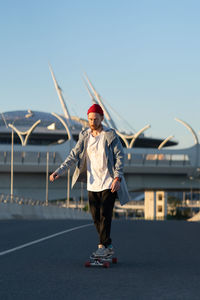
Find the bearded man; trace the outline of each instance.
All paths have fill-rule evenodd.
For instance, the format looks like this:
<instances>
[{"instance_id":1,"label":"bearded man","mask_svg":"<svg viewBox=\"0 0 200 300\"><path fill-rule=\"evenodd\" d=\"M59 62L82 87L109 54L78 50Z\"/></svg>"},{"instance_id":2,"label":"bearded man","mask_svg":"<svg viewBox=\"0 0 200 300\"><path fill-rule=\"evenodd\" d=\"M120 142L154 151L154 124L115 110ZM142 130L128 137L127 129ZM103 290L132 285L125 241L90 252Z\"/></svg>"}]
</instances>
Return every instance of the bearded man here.
<instances>
[{"instance_id":1,"label":"bearded man","mask_svg":"<svg viewBox=\"0 0 200 300\"><path fill-rule=\"evenodd\" d=\"M94 104L88 109L87 116L88 116L89 128L81 131L77 143L65 160L57 170L50 175L50 181L57 179L68 169L76 163L76 168L72 180L72 187L78 181L88 182L87 183L88 196L91 214L99 236L99 242L97 250L93 254L94 256L103 257L115 253L110 235L111 231L111 225L114 205L116 197L118 197L122 205L129 201L129 196L123 173L124 157L123 147L115 130L104 126L102 123L104 116L102 108L98 104Z\"/></svg>"}]
</instances>

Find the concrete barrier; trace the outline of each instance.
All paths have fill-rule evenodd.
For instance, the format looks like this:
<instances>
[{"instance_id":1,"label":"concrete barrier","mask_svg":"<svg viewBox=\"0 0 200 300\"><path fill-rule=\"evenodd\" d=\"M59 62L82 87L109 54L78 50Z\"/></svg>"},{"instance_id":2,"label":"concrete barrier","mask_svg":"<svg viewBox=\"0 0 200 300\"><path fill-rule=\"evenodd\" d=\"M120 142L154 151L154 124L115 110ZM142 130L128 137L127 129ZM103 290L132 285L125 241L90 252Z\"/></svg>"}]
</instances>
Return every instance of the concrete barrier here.
<instances>
[{"instance_id":1,"label":"concrete barrier","mask_svg":"<svg viewBox=\"0 0 200 300\"><path fill-rule=\"evenodd\" d=\"M76 209L59 207L53 206L41 206L21 205L14 203L0 203L0 220L9 219L70 219L91 220L91 216L90 214Z\"/></svg>"}]
</instances>

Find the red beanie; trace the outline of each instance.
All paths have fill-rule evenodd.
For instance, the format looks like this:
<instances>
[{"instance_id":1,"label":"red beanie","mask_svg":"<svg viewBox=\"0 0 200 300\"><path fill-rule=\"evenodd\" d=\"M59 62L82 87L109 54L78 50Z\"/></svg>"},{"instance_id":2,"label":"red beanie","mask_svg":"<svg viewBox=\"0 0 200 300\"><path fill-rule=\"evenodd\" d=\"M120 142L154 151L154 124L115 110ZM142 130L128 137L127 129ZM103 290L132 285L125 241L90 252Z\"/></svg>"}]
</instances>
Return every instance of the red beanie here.
<instances>
[{"instance_id":1,"label":"red beanie","mask_svg":"<svg viewBox=\"0 0 200 300\"><path fill-rule=\"evenodd\" d=\"M103 116L104 114L102 109L100 105L98 104L93 104L88 110L87 115L92 112L97 113L98 113Z\"/></svg>"}]
</instances>

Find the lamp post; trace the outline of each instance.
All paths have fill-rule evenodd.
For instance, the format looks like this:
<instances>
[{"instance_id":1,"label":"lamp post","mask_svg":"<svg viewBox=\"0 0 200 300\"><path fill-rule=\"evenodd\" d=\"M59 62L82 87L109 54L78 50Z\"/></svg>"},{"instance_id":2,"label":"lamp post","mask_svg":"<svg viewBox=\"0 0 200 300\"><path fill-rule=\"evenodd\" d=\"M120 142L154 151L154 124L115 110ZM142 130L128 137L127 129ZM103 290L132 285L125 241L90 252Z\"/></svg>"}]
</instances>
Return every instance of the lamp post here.
<instances>
[{"instance_id":1,"label":"lamp post","mask_svg":"<svg viewBox=\"0 0 200 300\"><path fill-rule=\"evenodd\" d=\"M48 184L49 170L49 152L47 152L46 159L46 206L48 206Z\"/></svg>"},{"instance_id":2,"label":"lamp post","mask_svg":"<svg viewBox=\"0 0 200 300\"><path fill-rule=\"evenodd\" d=\"M128 135L122 134L118 131L116 129L117 134L121 137L125 144L127 148L127 149L131 149L133 146L137 138L146 130L152 126L149 124L147 125L143 128L141 129L136 133L132 135ZM131 153L128 153L128 160L132 159L131 158ZM130 139L131 137L131 141L129 145L127 138L128 139Z\"/></svg>"},{"instance_id":3,"label":"lamp post","mask_svg":"<svg viewBox=\"0 0 200 300\"><path fill-rule=\"evenodd\" d=\"M61 122L65 129L67 133L69 141L71 141L72 140L72 136L71 129L67 124L63 118L55 113L50 113L55 117ZM67 207L69 207L70 199L70 169L68 169L67 176Z\"/></svg>"},{"instance_id":4,"label":"lamp post","mask_svg":"<svg viewBox=\"0 0 200 300\"><path fill-rule=\"evenodd\" d=\"M13 202L13 158L14 154L13 156L14 141L14 131L12 127L11 142L11 181L10 188L11 202Z\"/></svg>"},{"instance_id":5,"label":"lamp post","mask_svg":"<svg viewBox=\"0 0 200 300\"><path fill-rule=\"evenodd\" d=\"M70 169L68 169L67 173L68 171L67 182L67 207L69 207L70 203Z\"/></svg>"},{"instance_id":6,"label":"lamp post","mask_svg":"<svg viewBox=\"0 0 200 300\"><path fill-rule=\"evenodd\" d=\"M30 135L38 124L42 121L41 120L37 120L30 128L30 129L24 132L17 129L14 125L15 120L12 124L8 124L8 126L12 129L11 142L11 181L10 188L11 202L13 202L13 186L14 162L14 131L15 131L20 139L21 143L22 146L26 146L28 141L28 139ZM25 137L25 138L23 137L24 135Z\"/></svg>"},{"instance_id":7,"label":"lamp post","mask_svg":"<svg viewBox=\"0 0 200 300\"><path fill-rule=\"evenodd\" d=\"M194 181L194 177L193 176L189 176L190 184L191 182L190 191L190 201L194 200L193 199L193 192L192 181Z\"/></svg>"}]
</instances>

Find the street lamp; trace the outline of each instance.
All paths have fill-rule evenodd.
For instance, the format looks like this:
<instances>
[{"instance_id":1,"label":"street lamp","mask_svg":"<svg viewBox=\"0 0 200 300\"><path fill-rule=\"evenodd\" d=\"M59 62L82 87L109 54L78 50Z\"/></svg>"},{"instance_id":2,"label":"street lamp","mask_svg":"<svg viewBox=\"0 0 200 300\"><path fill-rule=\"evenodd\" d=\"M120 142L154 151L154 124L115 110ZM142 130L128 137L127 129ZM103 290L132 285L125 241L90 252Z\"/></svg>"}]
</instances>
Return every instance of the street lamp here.
<instances>
[{"instance_id":1,"label":"street lamp","mask_svg":"<svg viewBox=\"0 0 200 300\"><path fill-rule=\"evenodd\" d=\"M49 170L49 152L47 152L46 159L46 206L48 206L48 184Z\"/></svg>"},{"instance_id":2,"label":"street lamp","mask_svg":"<svg viewBox=\"0 0 200 300\"><path fill-rule=\"evenodd\" d=\"M15 131L20 139L22 146L26 146L28 141L28 139L30 135L38 124L42 121L41 120L37 120L29 129L30 130L24 131L25 132L19 130L13 125L15 121L11 124L9 122L8 126L12 129L11 144L11 182L10 186L11 202L13 202L13 180L14 158L14 131ZM25 135L25 139L24 137Z\"/></svg>"},{"instance_id":3,"label":"street lamp","mask_svg":"<svg viewBox=\"0 0 200 300\"><path fill-rule=\"evenodd\" d=\"M143 128L141 129L136 133L132 135L126 135L121 133L117 130L116 129L117 134L121 137L125 144L127 148L127 149L131 149L133 146L137 138L146 130L152 126L149 124L147 125ZM130 161L131 157L131 153L128 153L128 158ZM130 144L129 144L127 139L131 139L131 140Z\"/></svg>"},{"instance_id":4,"label":"street lamp","mask_svg":"<svg viewBox=\"0 0 200 300\"><path fill-rule=\"evenodd\" d=\"M67 125L65 121L62 117L55 113L50 113L55 117L61 122L64 127L66 131L68 136L68 140L71 141L72 139L72 135L71 128ZM68 169L67 174L67 207L69 207L70 197L70 169Z\"/></svg>"}]
</instances>

